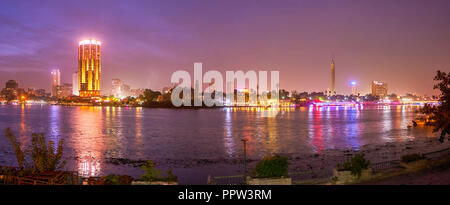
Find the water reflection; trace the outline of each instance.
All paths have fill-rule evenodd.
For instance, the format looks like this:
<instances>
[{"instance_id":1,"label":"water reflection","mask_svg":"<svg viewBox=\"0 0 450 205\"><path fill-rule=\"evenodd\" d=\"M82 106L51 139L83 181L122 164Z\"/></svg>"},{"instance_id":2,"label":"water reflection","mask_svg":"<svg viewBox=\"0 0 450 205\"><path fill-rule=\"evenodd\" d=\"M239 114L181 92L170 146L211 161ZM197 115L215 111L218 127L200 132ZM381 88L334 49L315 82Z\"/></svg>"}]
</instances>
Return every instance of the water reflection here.
<instances>
[{"instance_id":1,"label":"water reflection","mask_svg":"<svg viewBox=\"0 0 450 205\"><path fill-rule=\"evenodd\" d=\"M136 108L135 109L135 141L136 155L138 158L142 158L143 156L143 144L142 127L142 123L143 117L142 119L143 109L140 107Z\"/></svg>"},{"instance_id":2,"label":"water reflection","mask_svg":"<svg viewBox=\"0 0 450 205\"><path fill-rule=\"evenodd\" d=\"M60 131L60 121L61 121L60 117L61 107L59 106L51 106L50 108L49 117L50 123L49 121L49 126L50 140L55 141L53 142L58 142L58 138Z\"/></svg>"},{"instance_id":3,"label":"water reflection","mask_svg":"<svg viewBox=\"0 0 450 205\"><path fill-rule=\"evenodd\" d=\"M233 157L234 151L235 153L234 149L235 145L234 144L233 137L232 112L231 108L226 108L224 109L225 113L225 122L224 127L225 131L224 136L224 142L225 152L227 153L228 157Z\"/></svg>"},{"instance_id":4,"label":"water reflection","mask_svg":"<svg viewBox=\"0 0 450 205\"><path fill-rule=\"evenodd\" d=\"M324 139L323 132L324 128L322 124L322 118L323 114L320 112L324 109L322 107L312 106L310 106L309 114L309 118L310 122L309 135L311 140L310 142L313 147L314 151L319 154L321 153L324 148Z\"/></svg>"},{"instance_id":5,"label":"water reflection","mask_svg":"<svg viewBox=\"0 0 450 205\"><path fill-rule=\"evenodd\" d=\"M266 124L265 129L266 127L268 135L267 133L268 140L264 143L268 144L266 146L269 152L272 153L279 153L278 138L278 128L283 125L279 124L279 119L278 119L274 117L269 117L264 120L266 120Z\"/></svg>"},{"instance_id":6,"label":"water reflection","mask_svg":"<svg viewBox=\"0 0 450 205\"><path fill-rule=\"evenodd\" d=\"M77 153L78 161L78 167L79 175L87 177L90 176L97 176L101 173L102 165L101 161L102 155L104 151L104 140L101 134L103 122L101 108L99 107L78 107L77 113L76 111L73 117L75 121L74 125L74 129L79 133L74 136L75 148Z\"/></svg>"},{"instance_id":7,"label":"water reflection","mask_svg":"<svg viewBox=\"0 0 450 205\"><path fill-rule=\"evenodd\" d=\"M47 132L54 139L63 138L65 142L65 158L74 166L67 169L78 169L83 176L96 176L115 169L113 165L104 162L107 157L121 157L131 159L183 160L188 159L225 159L242 157L242 138L248 138L248 156L255 158L274 153L290 153L301 154L322 153L326 149L354 149L367 144L378 144L393 141L401 141L417 138L433 136L430 129L420 128L406 128L414 117L417 106L380 107L374 106L347 106L325 107L315 106L296 108L281 108L278 117L264 117L260 116L261 108L235 108L192 110L153 109L106 107L72 107L31 105L33 106L0 106L0 129L11 127L13 131L20 131L20 142L29 142L32 132ZM0 150L9 150L9 145L4 138L0 138ZM10 162L15 160L13 152L4 153Z\"/></svg>"},{"instance_id":8,"label":"water reflection","mask_svg":"<svg viewBox=\"0 0 450 205\"><path fill-rule=\"evenodd\" d=\"M347 128L346 133L341 135L340 137L345 137L347 138L347 142L350 147L356 150L358 150L360 145L358 141L359 139L359 132L360 130L358 126L358 120L360 113L358 108L350 108L352 109L348 111L349 115L346 115L345 122Z\"/></svg>"}]
</instances>

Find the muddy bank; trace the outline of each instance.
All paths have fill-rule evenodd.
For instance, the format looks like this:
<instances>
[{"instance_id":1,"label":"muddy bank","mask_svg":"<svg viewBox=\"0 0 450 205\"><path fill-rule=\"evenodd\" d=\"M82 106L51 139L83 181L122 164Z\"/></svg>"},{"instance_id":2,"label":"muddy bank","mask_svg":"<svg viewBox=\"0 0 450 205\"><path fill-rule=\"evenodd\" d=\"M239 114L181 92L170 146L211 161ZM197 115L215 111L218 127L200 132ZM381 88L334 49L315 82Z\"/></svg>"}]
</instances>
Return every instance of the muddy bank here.
<instances>
[{"instance_id":1,"label":"muddy bank","mask_svg":"<svg viewBox=\"0 0 450 205\"><path fill-rule=\"evenodd\" d=\"M336 167L337 163L341 163L356 153L364 153L367 159L374 163L400 159L403 155L415 153L427 153L450 148L450 142L440 143L435 137L399 142L392 142L379 145L365 145L358 148L338 149L333 149L325 150L321 153L307 154L285 153L277 153L289 157L290 167L290 172L294 172L325 169L331 169ZM204 184L208 175L216 176L225 175L234 175L242 173L243 158L237 158L194 159L192 158L174 159L168 159L156 158L151 160L153 160L157 168L164 169L173 169L175 174L179 176L180 182L186 181L195 184ZM102 173L111 171L114 172L121 172L137 178L142 172L139 167L146 163L146 159L107 158L102 161L114 168L110 169L104 169ZM249 168L253 168L260 158L248 157L247 161Z\"/></svg>"}]
</instances>

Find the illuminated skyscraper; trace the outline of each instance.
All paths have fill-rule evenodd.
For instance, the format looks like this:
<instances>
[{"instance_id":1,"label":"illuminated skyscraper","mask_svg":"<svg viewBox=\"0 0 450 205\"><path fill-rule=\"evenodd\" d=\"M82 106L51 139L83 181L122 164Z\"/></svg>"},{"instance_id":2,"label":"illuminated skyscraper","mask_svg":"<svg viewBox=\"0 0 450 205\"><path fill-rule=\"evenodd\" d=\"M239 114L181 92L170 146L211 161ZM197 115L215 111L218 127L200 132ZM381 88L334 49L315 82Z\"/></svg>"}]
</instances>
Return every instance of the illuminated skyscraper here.
<instances>
[{"instance_id":1,"label":"illuminated skyscraper","mask_svg":"<svg viewBox=\"0 0 450 205\"><path fill-rule=\"evenodd\" d=\"M57 96L57 92L58 88L56 87L60 86L60 70L58 69L54 69L53 71L52 69L51 76L51 96L53 97Z\"/></svg>"},{"instance_id":2,"label":"illuminated skyscraper","mask_svg":"<svg viewBox=\"0 0 450 205\"><path fill-rule=\"evenodd\" d=\"M332 59L331 64L331 88L330 93L331 91L330 95L332 96L335 95L335 64L334 59Z\"/></svg>"},{"instance_id":3,"label":"illuminated skyscraper","mask_svg":"<svg viewBox=\"0 0 450 205\"><path fill-rule=\"evenodd\" d=\"M100 96L100 91L101 57L101 42L96 40L91 39L89 40L83 40L79 42L78 54L79 66L79 97L96 97Z\"/></svg>"},{"instance_id":4,"label":"illuminated skyscraper","mask_svg":"<svg viewBox=\"0 0 450 205\"><path fill-rule=\"evenodd\" d=\"M112 93L110 93L116 97L120 97L122 96L121 85L122 87L121 80L119 79L112 79Z\"/></svg>"},{"instance_id":5,"label":"illuminated skyscraper","mask_svg":"<svg viewBox=\"0 0 450 205\"><path fill-rule=\"evenodd\" d=\"M73 73L72 80L72 95L79 96L79 76L78 72L74 72L76 73Z\"/></svg>"},{"instance_id":6,"label":"illuminated skyscraper","mask_svg":"<svg viewBox=\"0 0 450 205\"><path fill-rule=\"evenodd\" d=\"M383 97L387 96L387 84L382 82L377 81L373 81L372 84L372 95L377 96Z\"/></svg>"}]
</instances>

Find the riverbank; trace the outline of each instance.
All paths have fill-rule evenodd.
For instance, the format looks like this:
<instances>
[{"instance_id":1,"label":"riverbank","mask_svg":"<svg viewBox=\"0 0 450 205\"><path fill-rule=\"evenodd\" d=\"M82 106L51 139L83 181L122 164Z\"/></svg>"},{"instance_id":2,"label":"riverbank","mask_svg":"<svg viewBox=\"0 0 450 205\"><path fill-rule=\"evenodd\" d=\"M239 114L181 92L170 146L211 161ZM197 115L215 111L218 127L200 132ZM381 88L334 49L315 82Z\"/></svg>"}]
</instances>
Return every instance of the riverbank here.
<instances>
[{"instance_id":1,"label":"riverbank","mask_svg":"<svg viewBox=\"0 0 450 205\"><path fill-rule=\"evenodd\" d=\"M276 118L264 118L257 112L245 109L212 109L200 111L187 110L84 107L42 106L0 106L0 131L10 127L17 135L20 141L26 145L31 143L31 133L43 133L50 139L64 139L64 158L67 162L66 169L79 172L87 176L105 176L111 174L129 175L138 179L143 173L140 167L145 160L154 160L156 168L164 170L172 169L174 174L178 176L180 184L205 184L209 175L213 176L236 175L243 173L243 145L241 140L244 136L249 140L247 144L248 168L252 167L265 156L275 154L287 156L290 162L290 172L296 172L334 168L336 164L358 152L363 152L372 163L394 159L398 160L404 154L439 150L442 146L434 136L430 127L407 127L415 115L416 107L401 106L393 107L365 107L361 109L346 108L314 109L292 109L282 110ZM0 136L0 164L16 166L15 154L6 138Z\"/></svg>"},{"instance_id":2,"label":"riverbank","mask_svg":"<svg viewBox=\"0 0 450 205\"><path fill-rule=\"evenodd\" d=\"M426 164L423 169L411 172L406 172L402 175L402 170L392 170L392 177L388 177L364 183L362 184L369 185L450 185L450 155L448 155L436 161L431 161Z\"/></svg>"},{"instance_id":3,"label":"riverbank","mask_svg":"<svg viewBox=\"0 0 450 205\"><path fill-rule=\"evenodd\" d=\"M439 143L437 136L424 139L407 141L408 142L394 142L376 145L365 145L359 148L351 149L334 149L324 150L319 154L303 154L277 153L288 157L290 165L289 170L290 173L304 172L310 171L314 173L314 178L325 178L330 177L331 171L337 164L345 161L356 153L363 153L372 164L393 160L399 160L403 155L418 153L428 153L445 149L450 148L450 142ZM208 176L222 176L239 175L243 173L243 160L238 156L233 158L202 159L198 158L168 159L152 159L155 163L157 167L161 167L165 169L172 169L177 176L179 176L179 184L206 184ZM121 174L126 174L137 177L140 172L140 166L146 162L142 159L109 158L104 160L113 166L115 171ZM247 160L247 167L251 170L261 158L249 157ZM326 170L324 173L318 170Z\"/></svg>"}]
</instances>

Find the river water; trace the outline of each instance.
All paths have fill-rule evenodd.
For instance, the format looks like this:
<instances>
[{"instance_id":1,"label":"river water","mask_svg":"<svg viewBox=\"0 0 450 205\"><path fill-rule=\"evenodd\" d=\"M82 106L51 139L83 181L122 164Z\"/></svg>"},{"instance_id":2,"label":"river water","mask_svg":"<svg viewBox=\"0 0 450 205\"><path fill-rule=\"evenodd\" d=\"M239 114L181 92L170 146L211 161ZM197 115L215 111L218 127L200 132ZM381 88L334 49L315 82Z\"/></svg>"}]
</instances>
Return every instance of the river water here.
<instances>
[{"instance_id":1,"label":"river water","mask_svg":"<svg viewBox=\"0 0 450 205\"><path fill-rule=\"evenodd\" d=\"M357 150L364 145L379 144L408 141L433 135L430 129L411 129L407 127L415 116L416 106L403 106L309 107L281 109L276 117L262 117L258 108L233 108L189 110L132 108L122 107L100 107L86 106L70 107L46 105L0 105L0 163L12 165L16 164L13 150L4 135L4 130L9 126L24 146L30 144L32 133L44 133L49 140L64 139L64 156L68 163L66 169L79 171L82 176L98 176L112 173L127 174L137 178L142 172L138 166L118 165L107 161L112 158L122 158L134 160L144 160L151 159L156 162L157 167L163 169L171 168L179 178L180 183L193 184L205 183L208 174L219 175L236 174L234 168L242 166L237 160L241 160L243 151L242 138L247 138L247 153L249 159L259 159L266 155L275 153L288 155L319 154L328 149L348 149Z\"/></svg>"}]
</instances>

